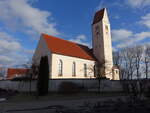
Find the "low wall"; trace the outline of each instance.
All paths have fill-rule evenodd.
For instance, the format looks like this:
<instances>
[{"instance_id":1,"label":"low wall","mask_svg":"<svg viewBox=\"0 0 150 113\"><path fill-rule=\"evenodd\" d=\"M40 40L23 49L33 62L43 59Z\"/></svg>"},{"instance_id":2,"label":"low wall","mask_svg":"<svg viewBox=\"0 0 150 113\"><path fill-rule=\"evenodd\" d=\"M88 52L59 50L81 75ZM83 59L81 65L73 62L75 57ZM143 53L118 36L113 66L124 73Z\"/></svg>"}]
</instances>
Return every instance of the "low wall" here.
<instances>
[{"instance_id":1,"label":"low wall","mask_svg":"<svg viewBox=\"0 0 150 113\"><path fill-rule=\"evenodd\" d=\"M57 91L59 87L59 85L63 82L72 82L84 87L85 88L89 91L98 91L98 89L99 83L97 79L80 79L76 80L72 79L52 79L54 80L50 80L49 83L49 90L52 91ZM112 91L122 91L122 86L120 82L120 81L103 80L102 80L101 81L100 86L101 84L101 91L109 91L107 92Z\"/></svg>"},{"instance_id":2,"label":"low wall","mask_svg":"<svg viewBox=\"0 0 150 113\"><path fill-rule=\"evenodd\" d=\"M28 81L16 81L4 80L0 80L0 88L5 89L18 90L16 91L26 92L30 90L29 87L30 89L30 82ZM36 85L37 81L32 81L31 84L31 91L36 91Z\"/></svg>"},{"instance_id":3,"label":"low wall","mask_svg":"<svg viewBox=\"0 0 150 113\"><path fill-rule=\"evenodd\" d=\"M98 91L98 89L99 83L97 79L74 79L76 80L72 79L51 79L53 80L49 80L49 91L58 91L58 89L61 83L64 82L72 82L84 87L85 88L89 91ZM6 89L19 90L17 91L28 92L30 89L30 82L28 81L13 81L5 80L1 80L0 83L0 88ZM122 86L120 82L120 81L105 80L101 80L101 91L107 92L118 91L122 91ZM31 91L36 91L36 87L37 81L35 80L31 82Z\"/></svg>"}]
</instances>

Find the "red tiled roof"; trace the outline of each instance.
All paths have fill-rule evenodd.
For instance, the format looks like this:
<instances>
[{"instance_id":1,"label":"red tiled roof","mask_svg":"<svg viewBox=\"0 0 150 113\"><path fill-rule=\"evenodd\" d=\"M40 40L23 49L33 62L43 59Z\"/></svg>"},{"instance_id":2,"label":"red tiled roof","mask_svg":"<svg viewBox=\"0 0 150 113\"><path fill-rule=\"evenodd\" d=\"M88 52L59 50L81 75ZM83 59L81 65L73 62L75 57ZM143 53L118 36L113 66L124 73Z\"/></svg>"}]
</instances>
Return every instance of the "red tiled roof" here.
<instances>
[{"instance_id":1,"label":"red tiled roof","mask_svg":"<svg viewBox=\"0 0 150 113\"><path fill-rule=\"evenodd\" d=\"M102 9L96 12L94 17L93 24L94 24L100 21L100 19L101 21L104 15L104 12L105 8Z\"/></svg>"},{"instance_id":2,"label":"red tiled roof","mask_svg":"<svg viewBox=\"0 0 150 113\"><path fill-rule=\"evenodd\" d=\"M90 49L86 46L79 44L69 41L59 38L45 34L42 34L42 36L45 40L48 46L49 50L53 53L59 54L63 55L68 56L76 57L84 59L93 60L95 61L95 59Z\"/></svg>"},{"instance_id":3,"label":"red tiled roof","mask_svg":"<svg viewBox=\"0 0 150 113\"><path fill-rule=\"evenodd\" d=\"M15 77L17 76L15 75L17 75L21 76L26 74L29 70L30 69L18 68L8 68L7 73L7 79L11 79Z\"/></svg>"}]
</instances>

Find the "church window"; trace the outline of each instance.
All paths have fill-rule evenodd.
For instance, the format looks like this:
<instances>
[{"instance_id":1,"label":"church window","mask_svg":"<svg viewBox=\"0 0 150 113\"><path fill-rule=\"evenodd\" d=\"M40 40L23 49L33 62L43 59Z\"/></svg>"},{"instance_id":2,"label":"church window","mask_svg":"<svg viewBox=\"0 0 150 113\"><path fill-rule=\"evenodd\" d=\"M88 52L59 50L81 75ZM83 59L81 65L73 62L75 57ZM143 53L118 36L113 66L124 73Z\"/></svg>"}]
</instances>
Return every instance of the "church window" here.
<instances>
[{"instance_id":1,"label":"church window","mask_svg":"<svg viewBox=\"0 0 150 113\"><path fill-rule=\"evenodd\" d=\"M105 25L105 28L108 32L108 27L109 26Z\"/></svg>"},{"instance_id":2,"label":"church window","mask_svg":"<svg viewBox=\"0 0 150 113\"><path fill-rule=\"evenodd\" d=\"M87 77L87 66L88 65L84 64L84 76Z\"/></svg>"},{"instance_id":3,"label":"church window","mask_svg":"<svg viewBox=\"0 0 150 113\"><path fill-rule=\"evenodd\" d=\"M116 74L118 74L118 70L114 70L116 71Z\"/></svg>"},{"instance_id":4,"label":"church window","mask_svg":"<svg viewBox=\"0 0 150 113\"><path fill-rule=\"evenodd\" d=\"M63 68L63 64L62 60L59 60L58 69L58 76L62 76Z\"/></svg>"},{"instance_id":5,"label":"church window","mask_svg":"<svg viewBox=\"0 0 150 113\"><path fill-rule=\"evenodd\" d=\"M76 64L77 63L73 62L72 67L72 76L76 76Z\"/></svg>"}]
</instances>

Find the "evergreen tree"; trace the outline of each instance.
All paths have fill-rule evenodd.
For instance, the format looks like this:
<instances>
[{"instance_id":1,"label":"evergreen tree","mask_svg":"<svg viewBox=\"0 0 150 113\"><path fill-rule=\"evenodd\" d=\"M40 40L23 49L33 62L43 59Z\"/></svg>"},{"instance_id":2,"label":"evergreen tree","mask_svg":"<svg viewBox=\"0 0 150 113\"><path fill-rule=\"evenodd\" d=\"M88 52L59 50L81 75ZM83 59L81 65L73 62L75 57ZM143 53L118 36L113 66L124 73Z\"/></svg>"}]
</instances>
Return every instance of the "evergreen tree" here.
<instances>
[{"instance_id":1,"label":"evergreen tree","mask_svg":"<svg viewBox=\"0 0 150 113\"><path fill-rule=\"evenodd\" d=\"M39 72L37 84L37 91L39 96L42 96L47 94L48 92L49 77L49 70L48 57L46 56L42 57L41 56L40 65Z\"/></svg>"}]
</instances>

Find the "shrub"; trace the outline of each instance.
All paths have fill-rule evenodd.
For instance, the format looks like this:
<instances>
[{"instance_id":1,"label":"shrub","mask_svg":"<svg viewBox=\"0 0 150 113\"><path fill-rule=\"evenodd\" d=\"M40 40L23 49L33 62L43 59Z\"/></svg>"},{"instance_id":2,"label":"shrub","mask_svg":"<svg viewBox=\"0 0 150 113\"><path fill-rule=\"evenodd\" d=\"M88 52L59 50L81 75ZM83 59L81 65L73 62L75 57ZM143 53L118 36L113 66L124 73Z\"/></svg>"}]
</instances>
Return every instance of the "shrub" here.
<instances>
[{"instance_id":1,"label":"shrub","mask_svg":"<svg viewBox=\"0 0 150 113\"><path fill-rule=\"evenodd\" d=\"M72 82L63 82L59 85L59 89L58 89L60 93L65 94L79 93L80 91L84 89L84 88L77 84Z\"/></svg>"}]
</instances>

